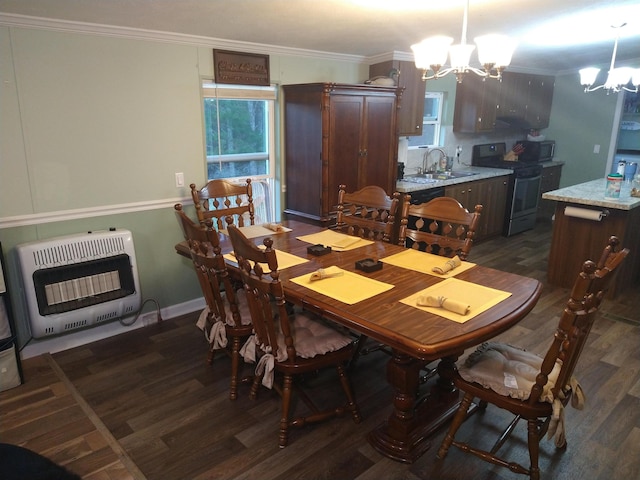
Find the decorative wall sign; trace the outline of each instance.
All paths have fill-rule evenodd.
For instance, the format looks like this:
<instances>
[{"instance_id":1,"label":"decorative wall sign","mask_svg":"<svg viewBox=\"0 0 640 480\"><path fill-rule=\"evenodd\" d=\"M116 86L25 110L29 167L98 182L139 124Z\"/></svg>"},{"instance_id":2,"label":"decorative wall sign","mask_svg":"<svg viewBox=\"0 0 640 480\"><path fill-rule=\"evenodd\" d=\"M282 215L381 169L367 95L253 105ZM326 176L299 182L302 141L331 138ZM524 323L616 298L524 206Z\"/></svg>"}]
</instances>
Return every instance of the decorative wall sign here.
<instances>
[{"instance_id":1,"label":"decorative wall sign","mask_svg":"<svg viewBox=\"0 0 640 480\"><path fill-rule=\"evenodd\" d=\"M215 83L230 84L255 85L268 86L270 81L269 76L269 55L263 55L219 50L213 49Z\"/></svg>"}]
</instances>

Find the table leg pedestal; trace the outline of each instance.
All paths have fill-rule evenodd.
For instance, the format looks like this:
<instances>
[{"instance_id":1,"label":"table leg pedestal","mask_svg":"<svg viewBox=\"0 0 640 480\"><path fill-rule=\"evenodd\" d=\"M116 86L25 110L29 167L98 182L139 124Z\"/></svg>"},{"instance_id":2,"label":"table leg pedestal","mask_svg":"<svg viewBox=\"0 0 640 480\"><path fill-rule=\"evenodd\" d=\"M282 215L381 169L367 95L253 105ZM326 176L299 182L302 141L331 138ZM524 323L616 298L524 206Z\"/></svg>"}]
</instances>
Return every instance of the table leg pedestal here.
<instances>
[{"instance_id":1,"label":"table leg pedestal","mask_svg":"<svg viewBox=\"0 0 640 480\"><path fill-rule=\"evenodd\" d=\"M442 359L438 367L439 378L427 395L419 399L420 371L424 362L396 352L387 367L387 379L396 392L393 402L394 409L387 422L374 429L369 435L369 442L380 453L394 460L406 463L413 463L431 446L429 437L453 416L460 403L459 393L450 380L442 376L448 367L447 363L456 362L451 359Z\"/></svg>"}]
</instances>

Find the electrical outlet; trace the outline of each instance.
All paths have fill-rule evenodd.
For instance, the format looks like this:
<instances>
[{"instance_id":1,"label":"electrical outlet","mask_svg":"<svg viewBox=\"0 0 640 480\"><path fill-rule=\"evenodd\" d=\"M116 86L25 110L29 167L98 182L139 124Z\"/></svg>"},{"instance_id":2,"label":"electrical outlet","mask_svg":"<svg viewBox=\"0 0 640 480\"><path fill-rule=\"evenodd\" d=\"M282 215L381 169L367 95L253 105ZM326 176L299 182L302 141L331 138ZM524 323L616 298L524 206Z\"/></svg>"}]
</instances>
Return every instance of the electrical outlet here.
<instances>
[{"instance_id":1,"label":"electrical outlet","mask_svg":"<svg viewBox=\"0 0 640 480\"><path fill-rule=\"evenodd\" d=\"M599 154L600 152L600 146L599 144L595 144L594 146L593 153L595 154Z\"/></svg>"},{"instance_id":2,"label":"electrical outlet","mask_svg":"<svg viewBox=\"0 0 640 480\"><path fill-rule=\"evenodd\" d=\"M159 321L158 320L157 312L155 311L145 313L142 318L143 324L144 326L148 326Z\"/></svg>"}]
</instances>

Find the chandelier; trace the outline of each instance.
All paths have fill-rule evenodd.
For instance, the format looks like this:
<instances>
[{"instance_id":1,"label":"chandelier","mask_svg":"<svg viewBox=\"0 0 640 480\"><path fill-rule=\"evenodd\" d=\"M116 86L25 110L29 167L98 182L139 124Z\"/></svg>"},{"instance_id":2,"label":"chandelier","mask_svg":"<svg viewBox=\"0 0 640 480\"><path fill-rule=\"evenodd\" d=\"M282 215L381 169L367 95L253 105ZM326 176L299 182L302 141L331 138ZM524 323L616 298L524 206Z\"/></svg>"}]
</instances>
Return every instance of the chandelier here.
<instances>
[{"instance_id":1,"label":"chandelier","mask_svg":"<svg viewBox=\"0 0 640 480\"><path fill-rule=\"evenodd\" d=\"M584 92L592 92L604 88L608 93L617 93L623 90L631 92L638 92L638 85L640 85L640 68L622 67L615 68L615 62L618 44L619 33L619 29L625 26L626 22L618 26L612 26L616 31L614 47L606 83L593 87L600 69L594 67L590 67L579 70L581 84L584 85ZM632 84L633 88L626 85Z\"/></svg>"},{"instance_id":2,"label":"chandelier","mask_svg":"<svg viewBox=\"0 0 640 480\"><path fill-rule=\"evenodd\" d=\"M474 40L478 47L478 58L483 69L473 67L468 64L475 45L466 44L469 0L465 4L463 20L461 43L452 46L453 38L445 36L437 36L431 37L411 46L414 53L416 68L423 70L422 80L429 80L443 77L451 73L455 73L458 82L461 83L464 76L467 72L472 72L482 77L501 79L502 71L509 65L516 43L504 35L493 34L476 37ZM443 67L449 55L451 66L443 69ZM430 69L433 73L428 75Z\"/></svg>"}]
</instances>

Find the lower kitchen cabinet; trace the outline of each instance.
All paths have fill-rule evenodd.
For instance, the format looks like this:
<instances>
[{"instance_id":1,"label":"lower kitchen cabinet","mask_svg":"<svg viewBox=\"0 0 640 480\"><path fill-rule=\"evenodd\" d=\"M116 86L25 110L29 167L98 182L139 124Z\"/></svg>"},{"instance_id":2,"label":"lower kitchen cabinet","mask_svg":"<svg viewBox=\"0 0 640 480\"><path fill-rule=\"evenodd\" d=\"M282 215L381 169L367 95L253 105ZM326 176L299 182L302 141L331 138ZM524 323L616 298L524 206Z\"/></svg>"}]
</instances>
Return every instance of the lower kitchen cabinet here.
<instances>
[{"instance_id":1,"label":"lower kitchen cabinet","mask_svg":"<svg viewBox=\"0 0 640 480\"><path fill-rule=\"evenodd\" d=\"M506 208L508 187L508 176L500 176L491 178L473 181L445 187L445 195L457 199L468 211L473 211L476 205L481 204L483 208L478 228L475 237L475 241L477 241L502 234Z\"/></svg>"},{"instance_id":2,"label":"lower kitchen cabinet","mask_svg":"<svg viewBox=\"0 0 640 480\"><path fill-rule=\"evenodd\" d=\"M541 195L546 192L559 189L560 183L562 165L555 165L543 168L541 179ZM555 211L557 201L541 199L540 198L538 206L537 219L539 221L551 222L553 216Z\"/></svg>"}]
</instances>

